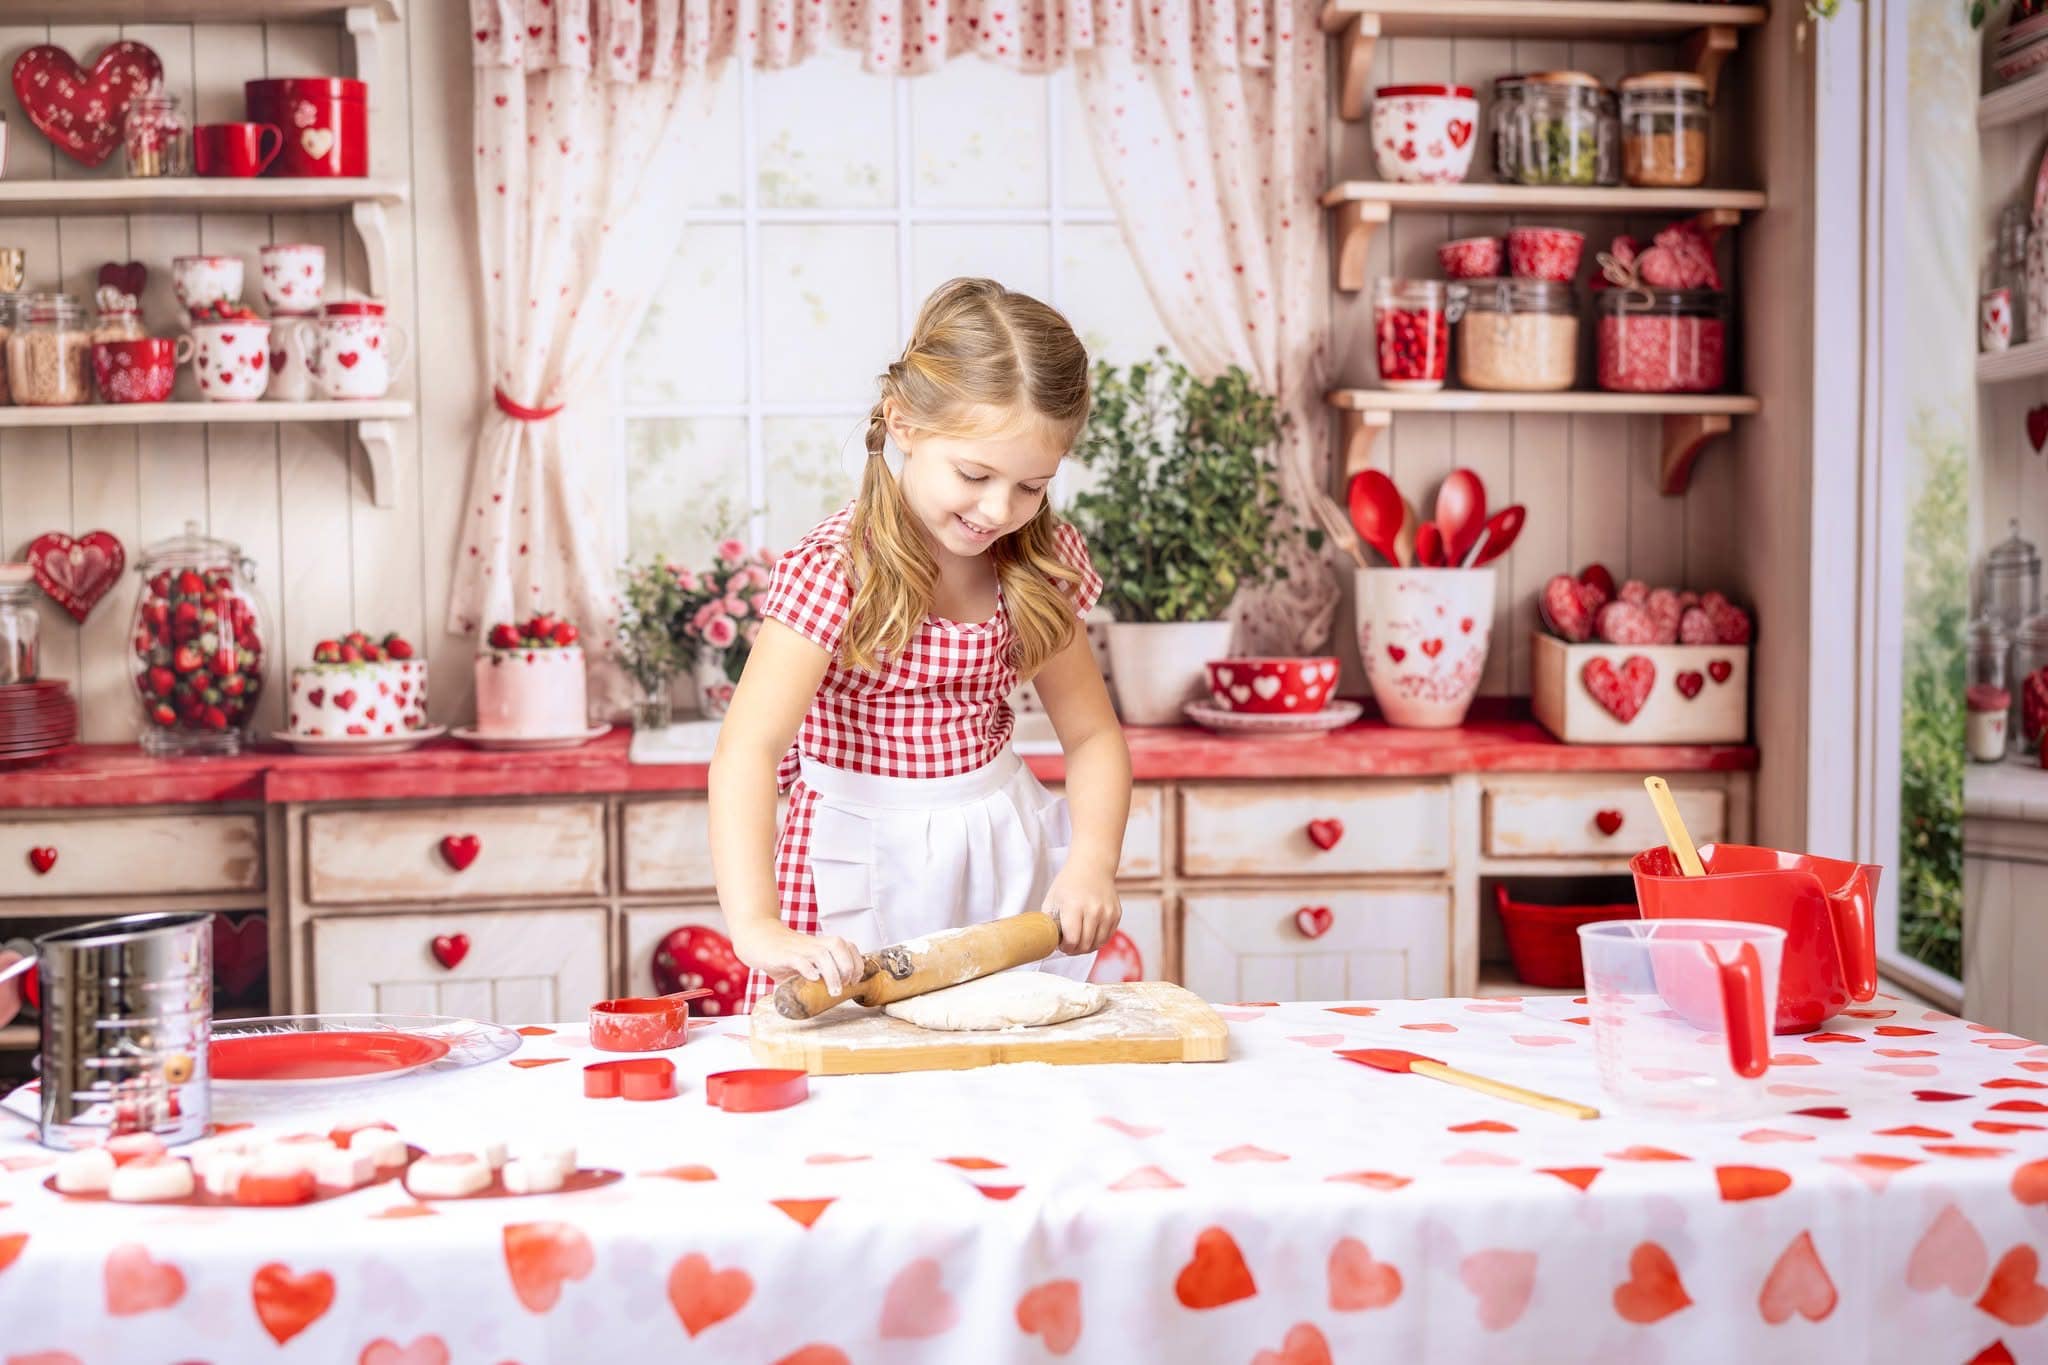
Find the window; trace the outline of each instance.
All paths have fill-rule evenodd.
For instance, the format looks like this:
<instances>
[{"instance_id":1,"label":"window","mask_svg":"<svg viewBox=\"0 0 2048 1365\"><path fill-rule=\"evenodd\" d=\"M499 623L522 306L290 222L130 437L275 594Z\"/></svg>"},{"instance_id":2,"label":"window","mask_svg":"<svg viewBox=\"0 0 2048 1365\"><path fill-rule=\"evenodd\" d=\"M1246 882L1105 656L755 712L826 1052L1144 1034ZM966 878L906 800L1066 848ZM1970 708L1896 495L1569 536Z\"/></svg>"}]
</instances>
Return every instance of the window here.
<instances>
[{"instance_id":1,"label":"window","mask_svg":"<svg viewBox=\"0 0 2048 1365\"><path fill-rule=\"evenodd\" d=\"M857 452L880 370L899 353L923 297L948 277L984 273L1065 310L1094 356L1127 363L1166 341L1099 182L1070 78L1020 74L972 59L958 59L935 74L905 79L861 72L854 54L832 50L784 72L729 65L693 132L686 231L621 373L620 419L627 542L635 558L657 551L690 563L707 556L710 519L720 503L751 519L745 533L772 548L784 548L851 495Z\"/></svg>"}]
</instances>

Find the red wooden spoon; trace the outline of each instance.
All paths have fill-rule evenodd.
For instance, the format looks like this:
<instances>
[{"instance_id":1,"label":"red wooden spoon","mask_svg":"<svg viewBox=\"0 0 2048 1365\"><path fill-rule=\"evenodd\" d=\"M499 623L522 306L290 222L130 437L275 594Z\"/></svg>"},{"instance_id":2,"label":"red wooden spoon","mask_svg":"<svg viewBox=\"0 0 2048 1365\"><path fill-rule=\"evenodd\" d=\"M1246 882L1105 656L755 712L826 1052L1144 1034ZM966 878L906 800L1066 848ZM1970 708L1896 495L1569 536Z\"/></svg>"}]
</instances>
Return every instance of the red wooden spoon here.
<instances>
[{"instance_id":1,"label":"red wooden spoon","mask_svg":"<svg viewBox=\"0 0 2048 1365\"><path fill-rule=\"evenodd\" d=\"M1526 518L1526 510L1523 505L1517 504L1503 509L1485 522L1486 542L1471 567L1478 567L1499 558L1510 548L1523 526Z\"/></svg>"},{"instance_id":2,"label":"red wooden spoon","mask_svg":"<svg viewBox=\"0 0 2048 1365\"><path fill-rule=\"evenodd\" d=\"M1460 564L1487 520L1485 487L1479 477L1469 469L1458 468L1445 478L1438 491L1435 510L1435 523L1440 533L1446 561L1453 565Z\"/></svg>"},{"instance_id":3,"label":"red wooden spoon","mask_svg":"<svg viewBox=\"0 0 2048 1365\"><path fill-rule=\"evenodd\" d=\"M1423 567L1445 567L1446 560L1444 539L1436 522L1423 522L1416 530L1416 563Z\"/></svg>"},{"instance_id":4,"label":"red wooden spoon","mask_svg":"<svg viewBox=\"0 0 2048 1365\"><path fill-rule=\"evenodd\" d=\"M1351 480L1347 490L1348 509L1352 523L1360 538L1377 551L1389 565L1399 565L1401 561L1395 551L1395 541L1408 514L1405 502L1398 489L1385 474L1377 470L1367 469L1359 472Z\"/></svg>"}]
</instances>

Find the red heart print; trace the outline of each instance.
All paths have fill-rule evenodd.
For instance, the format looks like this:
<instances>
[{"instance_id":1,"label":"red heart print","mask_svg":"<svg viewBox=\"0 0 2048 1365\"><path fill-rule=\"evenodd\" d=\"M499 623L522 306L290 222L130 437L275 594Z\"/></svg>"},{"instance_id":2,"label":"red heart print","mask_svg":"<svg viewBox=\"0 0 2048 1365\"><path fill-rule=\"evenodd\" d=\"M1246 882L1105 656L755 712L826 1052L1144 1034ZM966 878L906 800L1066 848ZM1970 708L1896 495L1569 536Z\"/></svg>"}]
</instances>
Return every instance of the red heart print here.
<instances>
[{"instance_id":1,"label":"red heart print","mask_svg":"<svg viewBox=\"0 0 2048 1365\"><path fill-rule=\"evenodd\" d=\"M1594 1167L1584 1168L1539 1168L1537 1173L1553 1176L1582 1191L1587 1190L1600 1173L1602 1168Z\"/></svg>"},{"instance_id":2,"label":"red heart print","mask_svg":"<svg viewBox=\"0 0 2048 1365\"><path fill-rule=\"evenodd\" d=\"M1130 1137L1140 1139L1157 1136L1165 1130L1160 1127L1135 1124L1113 1117L1105 1117L1098 1118L1098 1122Z\"/></svg>"},{"instance_id":3,"label":"red heart print","mask_svg":"<svg viewBox=\"0 0 2048 1365\"><path fill-rule=\"evenodd\" d=\"M1533 1252L1490 1249L1465 1257L1460 1266L1460 1280L1477 1300L1477 1317L1482 1327L1490 1331L1503 1330L1517 1321L1526 1309L1533 1291L1538 1256Z\"/></svg>"},{"instance_id":4,"label":"red heart print","mask_svg":"<svg viewBox=\"0 0 2048 1365\"><path fill-rule=\"evenodd\" d=\"M454 969L464 960L471 944L466 934L458 933L450 935L436 935L431 942L431 953L444 969Z\"/></svg>"},{"instance_id":5,"label":"red heart print","mask_svg":"<svg viewBox=\"0 0 2048 1365\"><path fill-rule=\"evenodd\" d=\"M885 1339L924 1339L940 1335L958 1324L959 1310L957 1303L944 1287L941 1267L934 1258L924 1257L913 1261L895 1276L885 1292L879 1334Z\"/></svg>"},{"instance_id":6,"label":"red heart print","mask_svg":"<svg viewBox=\"0 0 2048 1365\"><path fill-rule=\"evenodd\" d=\"M1612 836L1620 830L1624 822L1623 814L1618 810L1604 809L1596 812L1594 819L1595 825L1604 836Z\"/></svg>"},{"instance_id":7,"label":"red heart print","mask_svg":"<svg viewBox=\"0 0 2048 1365\"><path fill-rule=\"evenodd\" d=\"M1295 914L1295 923L1298 930L1304 937L1311 939L1319 938L1329 930L1333 921L1333 916L1329 906L1314 906L1300 908Z\"/></svg>"},{"instance_id":8,"label":"red heart print","mask_svg":"<svg viewBox=\"0 0 2048 1365\"><path fill-rule=\"evenodd\" d=\"M1919 1125L1906 1125L1876 1131L1878 1136L1892 1136L1936 1140L1947 1140L1954 1136L1951 1132Z\"/></svg>"},{"instance_id":9,"label":"red heart print","mask_svg":"<svg viewBox=\"0 0 2048 1365\"><path fill-rule=\"evenodd\" d=\"M1454 147L1461 149L1469 142L1473 132L1473 124L1470 120L1452 119L1446 123L1446 134Z\"/></svg>"},{"instance_id":10,"label":"red heart print","mask_svg":"<svg viewBox=\"0 0 2048 1365\"><path fill-rule=\"evenodd\" d=\"M474 834L447 835L440 841L440 850L447 863L457 872L463 871L473 864L480 852L480 837Z\"/></svg>"},{"instance_id":11,"label":"red heart print","mask_svg":"<svg viewBox=\"0 0 2048 1365\"><path fill-rule=\"evenodd\" d=\"M1311 819L1307 826L1307 837L1318 848L1326 851L1334 847L1344 835L1344 826L1339 819Z\"/></svg>"},{"instance_id":12,"label":"red heart print","mask_svg":"<svg viewBox=\"0 0 2048 1365\"><path fill-rule=\"evenodd\" d=\"M29 1233L18 1233L0 1237L0 1271L7 1269L19 1256L29 1239Z\"/></svg>"},{"instance_id":13,"label":"red heart print","mask_svg":"<svg viewBox=\"0 0 2048 1365\"><path fill-rule=\"evenodd\" d=\"M2025 415L2025 429L2030 442L2037 454L2042 452L2044 444L2048 444L2048 404L2031 408Z\"/></svg>"},{"instance_id":14,"label":"red heart print","mask_svg":"<svg viewBox=\"0 0 2048 1365\"><path fill-rule=\"evenodd\" d=\"M1990 1279L1976 1305L1982 1311L2013 1326L2031 1326L2048 1316L2048 1290L2038 1282L2039 1258L2033 1247L2019 1245L2007 1250L1993 1269Z\"/></svg>"},{"instance_id":15,"label":"red heart print","mask_svg":"<svg viewBox=\"0 0 2048 1365\"><path fill-rule=\"evenodd\" d=\"M836 1347L813 1343L805 1346L792 1353L777 1360L773 1365L851 1365L850 1358Z\"/></svg>"},{"instance_id":16,"label":"red heart print","mask_svg":"<svg viewBox=\"0 0 2048 1365\"><path fill-rule=\"evenodd\" d=\"M1838 1293L1819 1256L1808 1231L1802 1231L1779 1257L1766 1279L1759 1296L1759 1311L1766 1322L1775 1325L1785 1322L1796 1313L1813 1322L1822 1321L1832 1313L1838 1302Z\"/></svg>"},{"instance_id":17,"label":"red heart print","mask_svg":"<svg viewBox=\"0 0 2048 1365\"><path fill-rule=\"evenodd\" d=\"M111 533L100 529L75 539L63 532L49 532L31 541L26 556L37 584L76 621L82 623L120 577L125 566L125 552L120 541Z\"/></svg>"},{"instance_id":18,"label":"red heart print","mask_svg":"<svg viewBox=\"0 0 2048 1365\"><path fill-rule=\"evenodd\" d=\"M120 41L102 50L88 74L65 50L47 43L28 48L15 63L12 72L13 90L32 124L66 155L88 167L100 166L119 143L124 115L135 94L163 80L162 64L152 49L136 41Z\"/></svg>"},{"instance_id":19,"label":"red heart print","mask_svg":"<svg viewBox=\"0 0 2048 1365\"><path fill-rule=\"evenodd\" d=\"M1387 1307L1398 1300L1403 1290L1402 1278L1396 1266L1374 1259L1364 1242L1345 1236L1335 1244L1328 1259L1329 1306L1337 1312L1362 1311Z\"/></svg>"},{"instance_id":20,"label":"red heart print","mask_svg":"<svg viewBox=\"0 0 2048 1365\"><path fill-rule=\"evenodd\" d=\"M1650 1145L1636 1144L1605 1154L1612 1160L1646 1162L1685 1162L1691 1158L1664 1148Z\"/></svg>"},{"instance_id":21,"label":"red heart print","mask_svg":"<svg viewBox=\"0 0 2048 1365\"><path fill-rule=\"evenodd\" d=\"M1968 1095L1938 1090L1914 1090L1914 1097L1924 1102L1952 1102L1972 1098Z\"/></svg>"},{"instance_id":22,"label":"red heart print","mask_svg":"<svg viewBox=\"0 0 2048 1365\"><path fill-rule=\"evenodd\" d=\"M1588 692L1610 715L1623 724L1630 723L1640 711L1654 684L1656 673L1655 665L1644 655L1631 655L1626 658L1618 671L1606 657L1597 657L1587 661L1581 671L1582 682Z\"/></svg>"},{"instance_id":23,"label":"red heart print","mask_svg":"<svg viewBox=\"0 0 2048 1365\"><path fill-rule=\"evenodd\" d=\"M1109 1186L1112 1191L1125 1191L1145 1189L1173 1189L1184 1188L1184 1184L1156 1166L1147 1166L1136 1169Z\"/></svg>"},{"instance_id":24,"label":"red heart print","mask_svg":"<svg viewBox=\"0 0 2048 1365\"><path fill-rule=\"evenodd\" d=\"M1018 1327L1025 1333L1042 1337L1048 1350L1055 1356L1064 1356L1070 1352L1078 1341L1082 1330L1081 1287L1077 1280L1061 1279L1034 1286L1018 1299L1014 1312Z\"/></svg>"},{"instance_id":25,"label":"red heart print","mask_svg":"<svg viewBox=\"0 0 2048 1365\"><path fill-rule=\"evenodd\" d=\"M1192 1259L1179 1271L1175 1281L1175 1295L1183 1305L1192 1309L1214 1308L1254 1296L1257 1292L1256 1284L1233 1237L1221 1226L1210 1226L1197 1235Z\"/></svg>"},{"instance_id":26,"label":"red heart print","mask_svg":"<svg viewBox=\"0 0 2048 1365\"><path fill-rule=\"evenodd\" d=\"M48 846L40 846L29 849L27 856L28 861L37 875L45 875L55 866L58 859L58 852L56 848Z\"/></svg>"},{"instance_id":27,"label":"red heart print","mask_svg":"<svg viewBox=\"0 0 2048 1365\"><path fill-rule=\"evenodd\" d=\"M352 688L335 694L334 699L335 705L345 711L352 710L357 699L357 695Z\"/></svg>"},{"instance_id":28,"label":"red heart print","mask_svg":"<svg viewBox=\"0 0 2048 1365\"><path fill-rule=\"evenodd\" d=\"M1400 663L1405 659L1406 651L1403 647L1389 643L1386 648L1388 655L1393 662Z\"/></svg>"},{"instance_id":29,"label":"red heart print","mask_svg":"<svg viewBox=\"0 0 2048 1365\"><path fill-rule=\"evenodd\" d=\"M2018 1167L2011 1177L2010 1188L2013 1195L2021 1204L2032 1205L2048 1203L2048 1158L2026 1163Z\"/></svg>"},{"instance_id":30,"label":"red heart print","mask_svg":"<svg viewBox=\"0 0 2048 1365\"><path fill-rule=\"evenodd\" d=\"M1253 1365L1332 1365L1333 1359L1326 1338L1312 1323L1302 1322L1289 1328L1279 1351L1261 1350L1253 1357Z\"/></svg>"},{"instance_id":31,"label":"red heart print","mask_svg":"<svg viewBox=\"0 0 2048 1365\"><path fill-rule=\"evenodd\" d=\"M305 1330L327 1312L333 1303L335 1288L333 1276L324 1270L295 1274L282 1262L270 1262L259 1268L251 1279L252 1296L257 1315L267 1333L281 1346Z\"/></svg>"},{"instance_id":32,"label":"red heart print","mask_svg":"<svg viewBox=\"0 0 2048 1365\"><path fill-rule=\"evenodd\" d=\"M670 1304L690 1337L694 1338L710 1327L733 1316L743 1309L755 1291L750 1274L740 1268L713 1270L707 1256L692 1252L676 1262L667 1278L667 1293Z\"/></svg>"},{"instance_id":33,"label":"red heart print","mask_svg":"<svg viewBox=\"0 0 2048 1365\"><path fill-rule=\"evenodd\" d=\"M1822 1161L1844 1170L1862 1180L1874 1190L1881 1193L1887 1186L1891 1178L1899 1172L1924 1163L1916 1159L1880 1154L1860 1153L1846 1157L1822 1157Z\"/></svg>"},{"instance_id":34,"label":"red heart print","mask_svg":"<svg viewBox=\"0 0 2048 1365\"><path fill-rule=\"evenodd\" d=\"M450 1355L445 1343L439 1337L429 1334L415 1339L408 1346L402 1347L388 1338L379 1338L364 1349L359 1358L358 1365L449 1365Z\"/></svg>"},{"instance_id":35,"label":"red heart print","mask_svg":"<svg viewBox=\"0 0 2048 1365\"><path fill-rule=\"evenodd\" d=\"M1688 700L1694 699L1704 687L1704 677L1699 671L1687 670L1678 673L1675 677L1675 685L1680 694Z\"/></svg>"},{"instance_id":36,"label":"red heart print","mask_svg":"<svg viewBox=\"0 0 2048 1365\"><path fill-rule=\"evenodd\" d=\"M505 1225L502 1234L503 1253L516 1297L529 1312L544 1313L556 1307L565 1281L584 1279L594 1266L594 1253L588 1240L578 1228L560 1221Z\"/></svg>"},{"instance_id":37,"label":"red heart print","mask_svg":"<svg viewBox=\"0 0 2048 1365\"><path fill-rule=\"evenodd\" d=\"M1711 660L1707 666L1707 672L1714 682L1718 684L1725 683L1732 674L1732 664L1726 660Z\"/></svg>"},{"instance_id":38,"label":"red heart print","mask_svg":"<svg viewBox=\"0 0 2048 1365\"><path fill-rule=\"evenodd\" d=\"M127 1243L116 1247L108 1254L103 1267L104 1297L108 1313L117 1316L130 1316L174 1306L183 1298L186 1290L185 1276L173 1263L155 1261L141 1244Z\"/></svg>"},{"instance_id":39,"label":"red heart print","mask_svg":"<svg viewBox=\"0 0 2048 1365\"><path fill-rule=\"evenodd\" d=\"M1460 629L1461 633L1469 634L1473 628L1474 622L1472 618L1467 617L1460 620Z\"/></svg>"},{"instance_id":40,"label":"red heart print","mask_svg":"<svg viewBox=\"0 0 2048 1365\"><path fill-rule=\"evenodd\" d=\"M270 353L270 364L273 372L281 372L288 360L288 352L281 350L277 350Z\"/></svg>"},{"instance_id":41,"label":"red heart print","mask_svg":"<svg viewBox=\"0 0 2048 1365\"><path fill-rule=\"evenodd\" d=\"M1432 638L1422 642L1420 646L1425 655L1432 659L1438 657L1443 648L1443 640L1439 638Z\"/></svg>"},{"instance_id":42,"label":"red heart print","mask_svg":"<svg viewBox=\"0 0 2048 1365\"><path fill-rule=\"evenodd\" d=\"M1736 1202L1753 1199L1773 1197L1791 1186L1792 1180L1788 1174L1778 1169L1736 1165L1716 1167L1716 1175L1721 1197L1725 1202Z\"/></svg>"},{"instance_id":43,"label":"red heart print","mask_svg":"<svg viewBox=\"0 0 2048 1365\"><path fill-rule=\"evenodd\" d=\"M246 914L235 920L223 911L213 916L212 944L216 987L227 1000L239 1000L261 980L267 968L268 950L268 928L266 915L261 912Z\"/></svg>"},{"instance_id":44,"label":"red heart print","mask_svg":"<svg viewBox=\"0 0 2048 1365\"><path fill-rule=\"evenodd\" d=\"M1848 1120L1850 1111L1841 1106L1815 1106L1793 1111L1797 1115L1830 1120Z\"/></svg>"},{"instance_id":45,"label":"red heart print","mask_svg":"<svg viewBox=\"0 0 2048 1365\"><path fill-rule=\"evenodd\" d=\"M1263 1163L1275 1163L1288 1161L1287 1155L1254 1145L1242 1144L1214 1154L1214 1160L1229 1164L1250 1162Z\"/></svg>"},{"instance_id":46,"label":"red heart print","mask_svg":"<svg viewBox=\"0 0 2048 1365\"><path fill-rule=\"evenodd\" d=\"M1678 1270L1667 1251L1659 1243L1647 1241L1637 1245L1631 1254L1629 1264L1630 1278L1614 1289L1612 1299L1617 1313L1626 1321L1640 1325L1652 1324L1692 1305L1692 1301L1685 1290Z\"/></svg>"},{"instance_id":47,"label":"red heart print","mask_svg":"<svg viewBox=\"0 0 2048 1365\"><path fill-rule=\"evenodd\" d=\"M360 354L351 350L341 353L336 357L337 361L345 370L354 368L360 361Z\"/></svg>"},{"instance_id":48,"label":"red heart print","mask_svg":"<svg viewBox=\"0 0 2048 1365\"><path fill-rule=\"evenodd\" d=\"M1982 1284L1989 1265L1989 1252L1979 1232L1952 1202L1943 1208L1915 1247L1907 1265L1907 1284L1913 1291L1925 1293L1944 1287L1957 1297L1967 1299Z\"/></svg>"},{"instance_id":49,"label":"red heart print","mask_svg":"<svg viewBox=\"0 0 2048 1365\"><path fill-rule=\"evenodd\" d=\"M325 697L324 689L315 688L308 693L308 703L315 707L322 705Z\"/></svg>"},{"instance_id":50,"label":"red heart print","mask_svg":"<svg viewBox=\"0 0 2048 1365\"><path fill-rule=\"evenodd\" d=\"M825 1210L836 1200L832 1196L827 1198L774 1200L768 1201L794 1221L806 1228L813 1226Z\"/></svg>"},{"instance_id":51,"label":"red heart print","mask_svg":"<svg viewBox=\"0 0 2048 1365\"><path fill-rule=\"evenodd\" d=\"M1412 1183L1412 1178L1379 1171L1355 1171L1328 1176L1326 1180L1356 1184L1379 1191L1389 1192L1401 1189Z\"/></svg>"}]
</instances>

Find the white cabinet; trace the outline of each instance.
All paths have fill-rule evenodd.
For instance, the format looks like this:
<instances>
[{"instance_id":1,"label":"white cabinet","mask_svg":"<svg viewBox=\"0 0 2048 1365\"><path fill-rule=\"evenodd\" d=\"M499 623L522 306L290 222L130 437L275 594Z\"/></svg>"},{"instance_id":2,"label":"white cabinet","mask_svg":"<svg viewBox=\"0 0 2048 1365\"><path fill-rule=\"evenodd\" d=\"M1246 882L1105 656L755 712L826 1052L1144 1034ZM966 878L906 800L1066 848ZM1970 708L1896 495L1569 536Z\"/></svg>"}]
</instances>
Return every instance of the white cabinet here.
<instances>
[{"instance_id":1,"label":"white cabinet","mask_svg":"<svg viewBox=\"0 0 2048 1365\"><path fill-rule=\"evenodd\" d=\"M0 820L0 900L17 897L135 896L258 891L266 884L261 816L251 814L166 814L162 815L111 815L75 820L11 818Z\"/></svg>"},{"instance_id":2,"label":"white cabinet","mask_svg":"<svg viewBox=\"0 0 2048 1365\"><path fill-rule=\"evenodd\" d=\"M1116 876L1121 880L1149 880L1159 878L1163 869L1164 815L1165 798L1162 788L1156 785L1137 785L1133 789L1128 817ZM1063 786L1051 783L1048 789L1057 794L1064 794Z\"/></svg>"},{"instance_id":3,"label":"white cabinet","mask_svg":"<svg viewBox=\"0 0 2048 1365\"><path fill-rule=\"evenodd\" d=\"M1451 844L1450 786L1447 781L1366 780L1346 782L1267 782L1193 785L1181 788L1180 872L1190 877L1227 877L1434 872L1449 867Z\"/></svg>"},{"instance_id":4,"label":"white cabinet","mask_svg":"<svg viewBox=\"0 0 2048 1365\"><path fill-rule=\"evenodd\" d=\"M1661 824L1641 782L1603 777L1595 779L1489 780L1484 798L1484 853L1493 858L1582 857L1625 858L1663 841ZM1728 801L1722 788L1675 781L1671 784L1673 799L1690 835L1698 845L1727 838Z\"/></svg>"},{"instance_id":5,"label":"white cabinet","mask_svg":"<svg viewBox=\"0 0 2048 1365\"><path fill-rule=\"evenodd\" d=\"M1315 887L1284 892L1207 890L1185 896L1182 921L1183 985L1209 1001L1364 999L1443 995L1449 991L1450 892L1438 887ZM1297 921L1302 910L1328 910L1328 928L1312 938Z\"/></svg>"},{"instance_id":6,"label":"white cabinet","mask_svg":"<svg viewBox=\"0 0 2048 1365\"><path fill-rule=\"evenodd\" d=\"M322 1012L406 1013L454 1015L517 1025L583 1019L590 1005L611 996L605 909L513 910L315 918L310 931L312 999L301 1007Z\"/></svg>"},{"instance_id":7,"label":"white cabinet","mask_svg":"<svg viewBox=\"0 0 2048 1365\"><path fill-rule=\"evenodd\" d=\"M314 903L381 904L411 901L496 901L603 896L608 889L604 804L594 800L524 804L461 804L312 813L305 820L306 898Z\"/></svg>"}]
</instances>

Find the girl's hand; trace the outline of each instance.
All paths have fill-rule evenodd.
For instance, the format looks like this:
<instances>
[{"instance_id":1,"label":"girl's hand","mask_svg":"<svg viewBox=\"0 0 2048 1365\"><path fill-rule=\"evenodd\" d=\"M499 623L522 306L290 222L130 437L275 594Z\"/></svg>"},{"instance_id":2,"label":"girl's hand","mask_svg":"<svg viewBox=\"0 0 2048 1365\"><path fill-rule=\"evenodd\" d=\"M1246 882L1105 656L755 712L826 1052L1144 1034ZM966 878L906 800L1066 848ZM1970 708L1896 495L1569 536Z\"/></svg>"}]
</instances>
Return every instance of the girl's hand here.
<instances>
[{"instance_id":1,"label":"girl's hand","mask_svg":"<svg viewBox=\"0 0 2048 1365\"><path fill-rule=\"evenodd\" d=\"M1055 877L1042 908L1057 918L1062 929L1061 950L1077 957L1097 950L1109 941L1121 919L1120 903L1111 878L1070 864Z\"/></svg>"},{"instance_id":2,"label":"girl's hand","mask_svg":"<svg viewBox=\"0 0 2048 1365\"><path fill-rule=\"evenodd\" d=\"M747 967L765 972L778 982L793 975L810 980L822 980L835 995L862 977L862 952L850 941L840 937L799 933L779 923L734 936L734 952Z\"/></svg>"}]
</instances>

